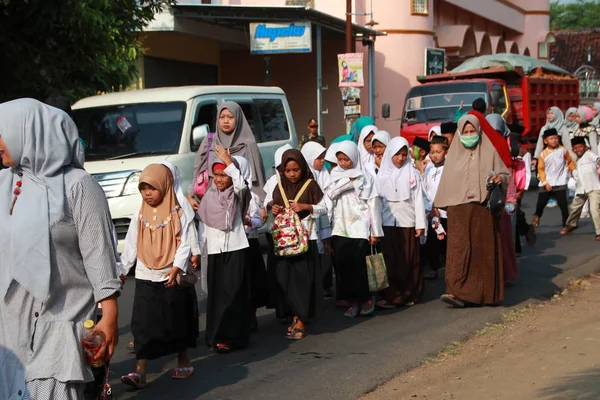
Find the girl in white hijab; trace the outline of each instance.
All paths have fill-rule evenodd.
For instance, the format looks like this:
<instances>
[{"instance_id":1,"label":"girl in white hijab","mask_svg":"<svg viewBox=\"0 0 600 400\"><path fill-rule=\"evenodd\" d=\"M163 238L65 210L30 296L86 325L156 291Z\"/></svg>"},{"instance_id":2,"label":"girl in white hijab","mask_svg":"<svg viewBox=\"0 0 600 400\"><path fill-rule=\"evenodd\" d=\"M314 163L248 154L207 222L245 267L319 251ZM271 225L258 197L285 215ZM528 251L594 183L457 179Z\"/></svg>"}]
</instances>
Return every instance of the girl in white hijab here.
<instances>
[{"instance_id":1,"label":"girl in white hijab","mask_svg":"<svg viewBox=\"0 0 600 400\"><path fill-rule=\"evenodd\" d=\"M336 272L339 277L338 298L342 300L347 300L351 305L344 315L351 318L355 318L359 315L372 315L375 305L370 293L367 274L366 256L371 254L371 247L378 243L383 234L381 222L381 208L380 201L374 186L373 177L363 170L357 145L350 141L344 141L339 143L336 149L337 166L331 171L331 183L327 191L327 195L333 202L332 239L335 255L335 264Z\"/></svg>"},{"instance_id":2,"label":"girl in white hijab","mask_svg":"<svg viewBox=\"0 0 600 400\"><path fill-rule=\"evenodd\" d=\"M418 299L423 289L422 266L420 259L419 237L423 236L427 225L424 196L420 173L412 164L409 157L409 145L405 138L397 137L390 141L385 151L381 167L376 179L376 188L381 199L384 236L381 247L386 261L390 286L382 292L383 298L377 305L383 308L391 308L403 305L413 305Z\"/></svg>"},{"instance_id":3,"label":"girl in white hijab","mask_svg":"<svg viewBox=\"0 0 600 400\"><path fill-rule=\"evenodd\" d=\"M363 166L365 166L373 162L375 156L371 144L374 134L378 132L378 128L374 125L366 125L361 131L358 141L358 148Z\"/></svg>"},{"instance_id":4,"label":"girl in white hijab","mask_svg":"<svg viewBox=\"0 0 600 400\"><path fill-rule=\"evenodd\" d=\"M374 154L374 160L372 164L375 176L378 173L383 157L386 148L391 139L390 134L386 131L381 130L374 134L371 144Z\"/></svg>"}]
</instances>

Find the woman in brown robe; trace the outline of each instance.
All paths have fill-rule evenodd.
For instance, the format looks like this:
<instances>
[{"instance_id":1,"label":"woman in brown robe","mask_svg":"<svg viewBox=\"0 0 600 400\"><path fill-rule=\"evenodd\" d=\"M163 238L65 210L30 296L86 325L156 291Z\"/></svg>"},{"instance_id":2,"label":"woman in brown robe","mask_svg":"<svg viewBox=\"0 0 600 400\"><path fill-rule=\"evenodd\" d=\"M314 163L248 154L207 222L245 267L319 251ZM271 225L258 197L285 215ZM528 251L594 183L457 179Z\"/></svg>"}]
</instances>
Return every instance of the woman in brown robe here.
<instances>
[{"instance_id":1,"label":"woman in brown robe","mask_svg":"<svg viewBox=\"0 0 600 400\"><path fill-rule=\"evenodd\" d=\"M498 227L498 222L486 207L488 179L500 184L505 192L509 172L497 151L486 135L482 135L479 120L471 115L465 115L459 120L457 133L460 139L453 142L450 148L438 191L434 203L435 207L447 209L448 215L448 242L445 277L447 289L441 300L455 307L464 307L465 303L484 305L495 304L504 300L504 288L500 237Z\"/></svg>"}]
</instances>

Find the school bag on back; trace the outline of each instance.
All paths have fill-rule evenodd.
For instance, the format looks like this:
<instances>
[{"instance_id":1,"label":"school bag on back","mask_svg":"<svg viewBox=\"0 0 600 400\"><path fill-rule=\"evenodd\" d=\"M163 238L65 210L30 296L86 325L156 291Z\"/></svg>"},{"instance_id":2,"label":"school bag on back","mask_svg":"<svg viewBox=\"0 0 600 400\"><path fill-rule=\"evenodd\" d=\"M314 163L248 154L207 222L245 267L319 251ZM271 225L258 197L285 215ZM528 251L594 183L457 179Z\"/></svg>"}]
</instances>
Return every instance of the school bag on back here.
<instances>
[{"instance_id":1,"label":"school bag on back","mask_svg":"<svg viewBox=\"0 0 600 400\"><path fill-rule=\"evenodd\" d=\"M298 214L293 211L289 208L289 202L279 179L278 184L285 206L284 211L276 216L273 223L272 236L274 243L274 251L276 256L285 257L290 257L300 255L308 251L309 233L305 228ZM312 181L310 178L302 187L293 201L297 202ZM311 218L311 230L313 221Z\"/></svg>"},{"instance_id":2,"label":"school bag on back","mask_svg":"<svg viewBox=\"0 0 600 400\"><path fill-rule=\"evenodd\" d=\"M195 181L193 190L198 199L202 199L208 188L210 180L208 170L210 167L209 158L212 146L214 136L214 132L209 132L207 138L208 141L207 146L206 154L207 162L206 161L207 167L204 171L200 172Z\"/></svg>"}]
</instances>

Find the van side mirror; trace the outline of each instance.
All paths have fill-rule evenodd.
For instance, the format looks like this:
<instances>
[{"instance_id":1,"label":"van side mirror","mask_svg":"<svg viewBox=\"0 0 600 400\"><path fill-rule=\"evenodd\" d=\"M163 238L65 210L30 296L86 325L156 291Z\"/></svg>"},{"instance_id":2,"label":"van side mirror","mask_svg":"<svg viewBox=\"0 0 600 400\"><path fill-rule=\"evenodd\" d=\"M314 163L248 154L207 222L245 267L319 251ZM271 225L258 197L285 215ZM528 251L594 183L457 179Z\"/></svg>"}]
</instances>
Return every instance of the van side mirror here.
<instances>
[{"instance_id":1,"label":"van side mirror","mask_svg":"<svg viewBox=\"0 0 600 400\"><path fill-rule=\"evenodd\" d=\"M386 119L390 118L391 114L391 108L389 103L386 103L382 105L382 116L385 120Z\"/></svg>"},{"instance_id":2,"label":"van side mirror","mask_svg":"<svg viewBox=\"0 0 600 400\"><path fill-rule=\"evenodd\" d=\"M196 146L200 146L200 145L206 136L207 138L210 129L208 124L205 124L194 127L192 131L192 137L193 145Z\"/></svg>"}]
</instances>

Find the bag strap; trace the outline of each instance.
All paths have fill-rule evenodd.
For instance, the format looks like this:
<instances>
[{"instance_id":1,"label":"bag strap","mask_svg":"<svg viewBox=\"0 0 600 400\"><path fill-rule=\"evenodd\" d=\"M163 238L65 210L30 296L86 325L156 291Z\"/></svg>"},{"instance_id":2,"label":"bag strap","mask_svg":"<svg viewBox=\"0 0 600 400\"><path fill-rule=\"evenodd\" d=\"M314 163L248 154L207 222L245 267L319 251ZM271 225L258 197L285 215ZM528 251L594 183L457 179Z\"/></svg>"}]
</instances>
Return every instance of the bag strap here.
<instances>
[{"instance_id":1,"label":"bag strap","mask_svg":"<svg viewBox=\"0 0 600 400\"><path fill-rule=\"evenodd\" d=\"M277 176L277 180L279 189L285 205L285 208L289 208L289 200L288 200L281 182L281 179L278 172L276 172Z\"/></svg>"},{"instance_id":2,"label":"bag strap","mask_svg":"<svg viewBox=\"0 0 600 400\"><path fill-rule=\"evenodd\" d=\"M297 202L299 202L298 201L313 180L314 179L308 179L297 194L294 200L292 201Z\"/></svg>"},{"instance_id":3,"label":"bag strap","mask_svg":"<svg viewBox=\"0 0 600 400\"><path fill-rule=\"evenodd\" d=\"M208 171L210 167L210 154L213 142L215 132L209 132L207 136L207 141L208 141L207 145L206 156L207 163L207 167L206 171L208 172Z\"/></svg>"}]
</instances>

